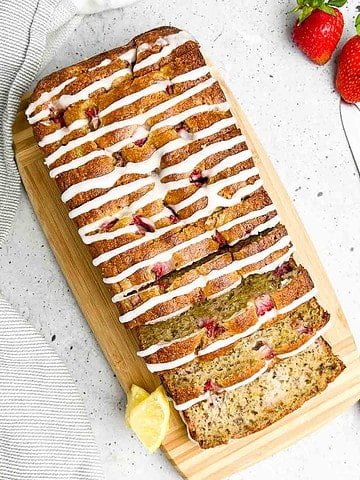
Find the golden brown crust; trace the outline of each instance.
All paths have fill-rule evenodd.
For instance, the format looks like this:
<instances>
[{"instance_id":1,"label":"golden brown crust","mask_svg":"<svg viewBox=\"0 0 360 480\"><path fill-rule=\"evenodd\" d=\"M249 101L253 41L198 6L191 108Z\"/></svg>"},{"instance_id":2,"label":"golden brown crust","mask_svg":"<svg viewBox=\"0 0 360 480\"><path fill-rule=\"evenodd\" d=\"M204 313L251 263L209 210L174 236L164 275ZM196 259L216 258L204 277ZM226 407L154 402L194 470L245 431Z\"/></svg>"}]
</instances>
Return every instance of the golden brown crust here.
<instances>
[{"instance_id":1,"label":"golden brown crust","mask_svg":"<svg viewBox=\"0 0 360 480\"><path fill-rule=\"evenodd\" d=\"M47 92L63 82L67 79L77 76L77 77L84 73L88 73L91 68L95 67L104 60L109 59L115 62L119 56L125 53L135 46L150 40L150 38L156 39L162 36L177 33L180 31L177 27L162 26L137 36L125 45L120 47L115 48L109 51L98 54L88 59L82 61L74 65L69 66L52 73L40 80L36 86L33 92L30 100L31 102L39 98L42 93Z\"/></svg>"}]
</instances>

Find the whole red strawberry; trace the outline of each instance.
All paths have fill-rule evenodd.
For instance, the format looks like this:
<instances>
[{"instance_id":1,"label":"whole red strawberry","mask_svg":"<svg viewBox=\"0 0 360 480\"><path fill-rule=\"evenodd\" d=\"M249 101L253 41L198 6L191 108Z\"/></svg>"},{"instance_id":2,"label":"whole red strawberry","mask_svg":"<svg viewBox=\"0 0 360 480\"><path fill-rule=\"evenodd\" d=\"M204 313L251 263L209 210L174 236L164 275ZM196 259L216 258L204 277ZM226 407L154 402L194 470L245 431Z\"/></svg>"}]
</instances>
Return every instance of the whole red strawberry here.
<instances>
[{"instance_id":1,"label":"whole red strawberry","mask_svg":"<svg viewBox=\"0 0 360 480\"><path fill-rule=\"evenodd\" d=\"M360 102L360 15L358 15L355 22L357 34L345 43L340 54L336 79L336 86L342 98L349 103L355 103Z\"/></svg>"},{"instance_id":2,"label":"whole red strawberry","mask_svg":"<svg viewBox=\"0 0 360 480\"><path fill-rule=\"evenodd\" d=\"M325 64L330 58L336 47L342 35L344 24L342 13L336 7L342 7L346 2L346 0L329 0L326 4L324 0L298 0L297 5L291 12L300 12L299 18L295 24L293 30L292 37L296 45L315 63L321 65Z\"/></svg>"}]
</instances>

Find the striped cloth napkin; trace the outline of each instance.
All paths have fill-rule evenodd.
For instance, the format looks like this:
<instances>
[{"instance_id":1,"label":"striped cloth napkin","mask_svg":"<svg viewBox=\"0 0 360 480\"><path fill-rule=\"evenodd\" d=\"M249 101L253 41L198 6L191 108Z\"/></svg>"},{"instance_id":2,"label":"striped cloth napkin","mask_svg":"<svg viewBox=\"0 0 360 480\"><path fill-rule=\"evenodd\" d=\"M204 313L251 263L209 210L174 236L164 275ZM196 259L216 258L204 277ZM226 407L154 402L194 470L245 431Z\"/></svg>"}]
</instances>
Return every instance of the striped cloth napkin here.
<instances>
[{"instance_id":1,"label":"striped cloth napkin","mask_svg":"<svg viewBox=\"0 0 360 480\"><path fill-rule=\"evenodd\" d=\"M99 480L104 479L94 438L80 396L62 361L29 322L25 321L5 300L0 298L0 480ZM128 0L68 0L0 0L0 189L0 246L8 233L18 205L20 189L20 180L13 155L11 129L18 107L21 95L27 91L35 77L65 39L81 20L81 15L128 4Z\"/></svg>"}]
</instances>

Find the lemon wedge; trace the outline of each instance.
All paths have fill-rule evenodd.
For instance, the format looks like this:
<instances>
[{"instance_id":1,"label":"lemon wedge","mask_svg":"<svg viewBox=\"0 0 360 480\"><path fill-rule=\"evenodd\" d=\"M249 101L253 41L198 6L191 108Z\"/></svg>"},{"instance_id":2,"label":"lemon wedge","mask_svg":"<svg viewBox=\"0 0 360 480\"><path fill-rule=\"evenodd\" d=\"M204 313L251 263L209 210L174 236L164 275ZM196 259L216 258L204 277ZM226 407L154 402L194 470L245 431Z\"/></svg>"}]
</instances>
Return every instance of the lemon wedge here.
<instances>
[{"instance_id":1,"label":"lemon wedge","mask_svg":"<svg viewBox=\"0 0 360 480\"><path fill-rule=\"evenodd\" d=\"M125 421L127 426L130 427L129 419L130 415L130 413L133 409L135 407L144 400L149 397L150 394L144 389L134 384L133 383L130 390L127 395L127 404L125 412Z\"/></svg>"},{"instance_id":2,"label":"lemon wedge","mask_svg":"<svg viewBox=\"0 0 360 480\"><path fill-rule=\"evenodd\" d=\"M169 402L162 386L160 386L146 398L129 410L129 424L139 439L148 450L152 453L159 448L165 437L169 426L170 411Z\"/></svg>"}]
</instances>

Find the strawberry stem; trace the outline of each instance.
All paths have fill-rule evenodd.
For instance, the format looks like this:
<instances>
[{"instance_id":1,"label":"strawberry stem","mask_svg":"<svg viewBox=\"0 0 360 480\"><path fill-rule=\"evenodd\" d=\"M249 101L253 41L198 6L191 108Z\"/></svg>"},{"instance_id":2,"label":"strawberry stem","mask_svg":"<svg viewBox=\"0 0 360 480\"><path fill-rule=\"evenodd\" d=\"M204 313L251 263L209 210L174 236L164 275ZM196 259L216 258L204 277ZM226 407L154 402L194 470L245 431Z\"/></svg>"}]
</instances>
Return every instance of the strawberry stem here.
<instances>
[{"instance_id":1,"label":"strawberry stem","mask_svg":"<svg viewBox=\"0 0 360 480\"><path fill-rule=\"evenodd\" d=\"M325 0L297 0L297 5L289 12L292 13L300 12L299 14L298 23L302 23L305 19L309 17L313 11L317 9L321 10L326 13L331 15L335 15L335 11L333 7L341 7L345 4L347 0L328 0L326 3Z\"/></svg>"}]
</instances>

